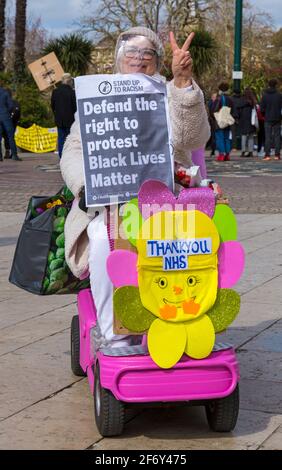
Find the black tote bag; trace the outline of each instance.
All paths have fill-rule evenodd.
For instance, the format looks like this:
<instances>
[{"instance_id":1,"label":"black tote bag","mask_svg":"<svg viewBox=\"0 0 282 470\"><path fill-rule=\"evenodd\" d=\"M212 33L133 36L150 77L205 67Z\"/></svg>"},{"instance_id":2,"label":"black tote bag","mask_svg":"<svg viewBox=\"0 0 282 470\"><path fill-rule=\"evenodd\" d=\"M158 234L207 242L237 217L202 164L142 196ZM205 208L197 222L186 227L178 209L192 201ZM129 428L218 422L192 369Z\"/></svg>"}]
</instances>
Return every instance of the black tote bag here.
<instances>
[{"instance_id":1,"label":"black tote bag","mask_svg":"<svg viewBox=\"0 0 282 470\"><path fill-rule=\"evenodd\" d=\"M43 287L43 283L47 266L48 259L48 255L50 248L53 229L53 221L55 208L52 208L40 214L36 218L32 218L32 214L31 207L41 203L49 198L32 197L30 201L26 216L18 240L10 274L9 281L17 286L35 294L42 294Z\"/></svg>"},{"instance_id":2,"label":"black tote bag","mask_svg":"<svg viewBox=\"0 0 282 470\"><path fill-rule=\"evenodd\" d=\"M89 279L80 280L72 274L66 263L64 255L64 223L67 215L71 208L73 196L65 186L54 196L50 197L34 196L30 199L24 222L19 236L13 260L9 281L13 284L29 292L40 295L63 294L76 293L85 288L89 287Z\"/></svg>"}]
</instances>

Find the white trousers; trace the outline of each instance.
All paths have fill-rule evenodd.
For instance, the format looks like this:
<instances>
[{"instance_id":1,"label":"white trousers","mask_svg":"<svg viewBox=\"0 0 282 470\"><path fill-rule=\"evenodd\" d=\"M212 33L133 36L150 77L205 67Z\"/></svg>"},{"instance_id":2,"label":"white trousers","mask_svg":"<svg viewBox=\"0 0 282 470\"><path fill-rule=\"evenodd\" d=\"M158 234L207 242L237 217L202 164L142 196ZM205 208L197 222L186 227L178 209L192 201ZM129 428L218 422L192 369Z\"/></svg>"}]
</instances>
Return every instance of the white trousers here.
<instances>
[{"instance_id":1,"label":"white trousers","mask_svg":"<svg viewBox=\"0 0 282 470\"><path fill-rule=\"evenodd\" d=\"M97 312L97 320L102 336L110 343L112 347L120 347L130 344L130 336L122 335L115 335L113 332L113 285L107 273L106 264L107 258L110 253L110 248L107 230L105 209L104 208L99 211L99 215L92 220L88 226L87 231L89 239L89 268L91 289Z\"/></svg>"}]
</instances>

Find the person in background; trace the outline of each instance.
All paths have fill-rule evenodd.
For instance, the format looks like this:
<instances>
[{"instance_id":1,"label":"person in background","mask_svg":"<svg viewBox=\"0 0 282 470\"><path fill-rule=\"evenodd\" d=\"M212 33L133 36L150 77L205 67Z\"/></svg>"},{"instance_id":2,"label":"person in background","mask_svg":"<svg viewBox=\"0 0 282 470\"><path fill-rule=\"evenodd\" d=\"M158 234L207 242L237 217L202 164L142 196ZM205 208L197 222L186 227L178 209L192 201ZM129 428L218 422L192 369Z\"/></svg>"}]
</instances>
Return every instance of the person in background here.
<instances>
[{"instance_id":1,"label":"person in background","mask_svg":"<svg viewBox=\"0 0 282 470\"><path fill-rule=\"evenodd\" d=\"M231 98L227 94L229 87L228 83L222 82L219 86L218 96L212 105L211 110L211 116L214 121L215 131L216 149L219 153L215 160L220 161L230 161L230 153L232 146L232 139L231 126L228 126L221 130L218 125L214 116L214 113L219 111L224 106L228 106L231 110L231 115L233 115L233 102Z\"/></svg>"},{"instance_id":2,"label":"person in background","mask_svg":"<svg viewBox=\"0 0 282 470\"><path fill-rule=\"evenodd\" d=\"M237 108L239 116L238 123L239 128L241 133L241 146L242 152L240 156L243 157L252 157L254 149L254 136L256 132L256 127L252 123L252 113L254 108L256 111L256 99L251 89L246 88L243 93L240 103L237 104ZM246 149L248 149L248 153L246 153Z\"/></svg>"},{"instance_id":3,"label":"person in background","mask_svg":"<svg viewBox=\"0 0 282 470\"><path fill-rule=\"evenodd\" d=\"M212 115L211 111L215 102L217 98L217 94L216 92L211 95L211 99L208 101L208 105L209 121L211 129L211 135L208 145L210 145L211 151L210 157L211 155L211 157L215 155L216 148L215 131L215 121L212 117Z\"/></svg>"},{"instance_id":4,"label":"person in background","mask_svg":"<svg viewBox=\"0 0 282 470\"><path fill-rule=\"evenodd\" d=\"M235 123L231 126L232 134L232 148L236 150L241 150L241 132L238 121L239 115L238 110L238 106L240 105L242 98L241 92L239 91L234 91L232 96L231 97L231 98L233 102L233 116L235 120Z\"/></svg>"},{"instance_id":5,"label":"person in background","mask_svg":"<svg viewBox=\"0 0 282 470\"><path fill-rule=\"evenodd\" d=\"M266 89L262 97L260 105L260 110L265 118L265 157L262 159L265 161L271 160L271 155L272 140L274 141L275 153L274 160L280 160L281 140L281 119L282 99L282 95L277 89L278 81L275 79L271 79L268 83L269 87L270 88Z\"/></svg>"},{"instance_id":6,"label":"person in background","mask_svg":"<svg viewBox=\"0 0 282 470\"><path fill-rule=\"evenodd\" d=\"M7 136L9 143L9 147L11 150L11 159L15 161L21 161L17 154L17 149L14 138L14 131L15 131L11 116L14 106L13 101L8 91L0 86L0 161L4 160L3 159L2 154L2 144L1 146L3 134L5 132Z\"/></svg>"},{"instance_id":7,"label":"person in background","mask_svg":"<svg viewBox=\"0 0 282 470\"><path fill-rule=\"evenodd\" d=\"M256 107L257 109L258 122L259 126L257 136L258 146L258 150L257 148L258 153L258 157L264 157L265 155L265 150L264 152L265 144L265 132L264 125L265 119L262 113L261 114L260 106L258 103Z\"/></svg>"},{"instance_id":8,"label":"person in background","mask_svg":"<svg viewBox=\"0 0 282 470\"><path fill-rule=\"evenodd\" d=\"M71 127L74 121L74 115L77 109L76 105L76 101L75 92L73 88L73 79L69 73L65 73L62 77L61 84L52 92L51 101L51 107L54 114L55 119L55 123L57 127L58 131L58 150L59 156L61 159L64 144L67 136L69 135Z\"/></svg>"},{"instance_id":9,"label":"person in background","mask_svg":"<svg viewBox=\"0 0 282 470\"><path fill-rule=\"evenodd\" d=\"M10 115L12 120L14 130L14 134L15 134L16 128L20 119L21 115L20 105L18 101L17 101L13 98L12 93L10 89L6 89L9 94L13 103L13 108ZM5 154L4 158L7 159L11 159L12 157L11 149L10 148L8 136L4 128L3 130L3 134L5 149Z\"/></svg>"}]
</instances>

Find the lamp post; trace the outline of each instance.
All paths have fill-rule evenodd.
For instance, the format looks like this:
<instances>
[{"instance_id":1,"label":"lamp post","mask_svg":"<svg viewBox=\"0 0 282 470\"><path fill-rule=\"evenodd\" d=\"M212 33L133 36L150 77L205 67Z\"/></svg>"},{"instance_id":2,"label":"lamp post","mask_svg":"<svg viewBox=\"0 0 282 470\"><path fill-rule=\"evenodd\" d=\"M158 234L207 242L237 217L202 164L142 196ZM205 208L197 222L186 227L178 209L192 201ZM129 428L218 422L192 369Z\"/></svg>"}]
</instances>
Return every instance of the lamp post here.
<instances>
[{"instance_id":1,"label":"lamp post","mask_svg":"<svg viewBox=\"0 0 282 470\"><path fill-rule=\"evenodd\" d=\"M234 59L233 82L233 88L235 93L240 93L241 86L241 82L243 75L241 69L241 60L242 38L242 22L243 4L243 0L236 0L235 13L235 25L234 48Z\"/></svg>"}]
</instances>

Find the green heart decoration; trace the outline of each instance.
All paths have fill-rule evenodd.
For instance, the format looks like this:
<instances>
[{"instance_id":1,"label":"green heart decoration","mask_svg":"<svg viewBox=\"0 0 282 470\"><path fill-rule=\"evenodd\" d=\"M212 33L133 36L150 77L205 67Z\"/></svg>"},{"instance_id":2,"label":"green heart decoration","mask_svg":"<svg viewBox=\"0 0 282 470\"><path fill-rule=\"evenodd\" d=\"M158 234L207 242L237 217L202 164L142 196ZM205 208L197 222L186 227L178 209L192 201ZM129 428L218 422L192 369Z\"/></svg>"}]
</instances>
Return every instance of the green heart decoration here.
<instances>
[{"instance_id":1,"label":"green heart decoration","mask_svg":"<svg viewBox=\"0 0 282 470\"><path fill-rule=\"evenodd\" d=\"M224 204L217 204L214 215L212 219L216 226L218 230L220 237L221 242L237 240L237 224L235 216L231 208Z\"/></svg>"},{"instance_id":2,"label":"green heart decoration","mask_svg":"<svg viewBox=\"0 0 282 470\"><path fill-rule=\"evenodd\" d=\"M143 219L140 213L138 206L138 199L134 198L125 205L123 209L122 219L122 225L124 233L126 237L130 242L134 246L136 246L138 235L141 227L143 223Z\"/></svg>"}]
</instances>

